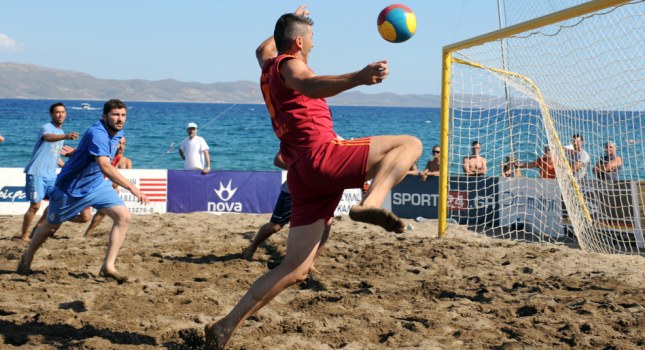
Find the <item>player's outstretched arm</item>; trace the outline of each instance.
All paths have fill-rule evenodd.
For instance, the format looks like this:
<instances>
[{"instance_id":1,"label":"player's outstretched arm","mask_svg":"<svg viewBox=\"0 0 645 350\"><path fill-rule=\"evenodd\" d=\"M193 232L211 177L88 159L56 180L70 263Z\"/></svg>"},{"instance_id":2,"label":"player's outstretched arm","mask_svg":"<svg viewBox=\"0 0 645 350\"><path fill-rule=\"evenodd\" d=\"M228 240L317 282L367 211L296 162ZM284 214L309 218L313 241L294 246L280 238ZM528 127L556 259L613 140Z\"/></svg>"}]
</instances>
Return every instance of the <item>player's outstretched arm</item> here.
<instances>
[{"instance_id":1,"label":"player's outstretched arm","mask_svg":"<svg viewBox=\"0 0 645 350\"><path fill-rule=\"evenodd\" d=\"M286 85L291 88L298 91L311 98L327 98L361 85L371 85L380 83L388 76L389 72L386 60L376 62L369 64L359 71L340 75L333 75L317 76L308 68L303 60L297 59L292 59L285 62L281 71Z\"/></svg>"},{"instance_id":2,"label":"player's outstretched arm","mask_svg":"<svg viewBox=\"0 0 645 350\"><path fill-rule=\"evenodd\" d=\"M96 157L96 160L103 174L114 183L126 189L132 193L138 199L140 203L145 204L149 204L149 200L146 195L141 192L136 186L132 184L124 177L120 173L117 168L111 165L109 157L102 156L100 157Z\"/></svg>"}]
</instances>

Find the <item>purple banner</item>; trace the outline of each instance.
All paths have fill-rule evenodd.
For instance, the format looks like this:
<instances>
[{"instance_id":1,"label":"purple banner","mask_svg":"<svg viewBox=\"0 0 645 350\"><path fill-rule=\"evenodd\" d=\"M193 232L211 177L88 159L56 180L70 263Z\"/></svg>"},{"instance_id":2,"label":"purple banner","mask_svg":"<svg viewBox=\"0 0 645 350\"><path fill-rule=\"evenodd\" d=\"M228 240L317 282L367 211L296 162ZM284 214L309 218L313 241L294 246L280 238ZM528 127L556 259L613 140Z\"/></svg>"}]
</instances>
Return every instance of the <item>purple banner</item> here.
<instances>
[{"instance_id":1,"label":"purple banner","mask_svg":"<svg viewBox=\"0 0 645 350\"><path fill-rule=\"evenodd\" d=\"M197 212L228 212L251 213L271 213L275 204L280 191L281 181L281 172L265 172L217 171L202 175L200 171L168 170L168 184L167 211L176 213Z\"/></svg>"}]
</instances>

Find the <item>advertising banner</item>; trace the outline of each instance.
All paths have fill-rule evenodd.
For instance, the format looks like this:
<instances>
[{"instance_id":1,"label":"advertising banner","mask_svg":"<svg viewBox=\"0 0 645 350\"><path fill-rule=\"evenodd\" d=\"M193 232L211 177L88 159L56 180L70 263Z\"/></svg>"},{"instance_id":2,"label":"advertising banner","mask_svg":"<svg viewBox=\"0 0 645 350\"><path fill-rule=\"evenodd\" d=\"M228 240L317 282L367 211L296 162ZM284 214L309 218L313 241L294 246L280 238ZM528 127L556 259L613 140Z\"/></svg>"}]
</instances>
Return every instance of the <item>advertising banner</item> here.
<instances>
[{"instance_id":1,"label":"advertising banner","mask_svg":"<svg viewBox=\"0 0 645 350\"><path fill-rule=\"evenodd\" d=\"M29 207L29 202L25 190L25 175L22 168L0 168L0 215L23 215ZM48 201L42 201L38 215L40 215L48 205Z\"/></svg>"},{"instance_id":2,"label":"advertising banner","mask_svg":"<svg viewBox=\"0 0 645 350\"><path fill-rule=\"evenodd\" d=\"M166 213L166 170L124 170L120 169L121 174L128 179L128 181L136 185L149 197L151 204L146 206L140 205L134 196L128 191L122 188L118 188L118 193L125 203L129 211L134 214ZM25 175L22 168L0 168L0 215L23 215L29 207L29 202L25 192ZM38 214L40 216L49 203L48 200L43 200Z\"/></svg>"},{"instance_id":3,"label":"advertising banner","mask_svg":"<svg viewBox=\"0 0 645 350\"><path fill-rule=\"evenodd\" d=\"M536 227L542 233L557 239L564 234L563 228L561 198L559 187L555 179L517 178L499 178L499 226L514 226L527 228Z\"/></svg>"},{"instance_id":4,"label":"advertising banner","mask_svg":"<svg viewBox=\"0 0 645 350\"><path fill-rule=\"evenodd\" d=\"M150 205L145 205L139 204L135 196L127 190L119 187L118 191L119 195L126 205L130 213L137 214L166 213L167 183L167 170L120 169L121 174L131 183L137 186L150 200Z\"/></svg>"},{"instance_id":5,"label":"advertising banner","mask_svg":"<svg viewBox=\"0 0 645 350\"><path fill-rule=\"evenodd\" d=\"M280 191L282 175L277 171L270 172L266 171L249 172L235 171L216 171L203 175L200 171L178 170L168 170L168 212L182 213L202 211L223 213L224 212L247 213L271 213Z\"/></svg>"},{"instance_id":6,"label":"advertising banner","mask_svg":"<svg viewBox=\"0 0 645 350\"><path fill-rule=\"evenodd\" d=\"M451 177L449 181L449 199L448 208L449 212L448 217L454 219L460 224L476 225L497 226L498 222L498 178L490 177Z\"/></svg>"},{"instance_id":7,"label":"advertising banner","mask_svg":"<svg viewBox=\"0 0 645 350\"><path fill-rule=\"evenodd\" d=\"M353 205L359 204L362 198L362 189L347 189L345 190L341 199L334 213L334 216L341 215L348 215L350 210Z\"/></svg>"},{"instance_id":8,"label":"advertising banner","mask_svg":"<svg viewBox=\"0 0 645 350\"><path fill-rule=\"evenodd\" d=\"M599 232L604 235L604 240L611 245L621 245L625 242L634 242L639 248L643 248L643 236L641 228L641 206L639 202L640 196L639 182L623 181L598 181L594 180L582 183L582 191L590 214Z\"/></svg>"},{"instance_id":9,"label":"advertising banner","mask_svg":"<svg viewBox=\"0 0 645 350\"><path fill-rule=\"evenodd\" d=\"M438 198L439 178L435 176L428 177L424 183L419 176L407 176L391 190L391 211L398 216L402 218L409 218L411 219L421 217L429 219L436 219L438 216Z\"/></svg>"}]
</instances>

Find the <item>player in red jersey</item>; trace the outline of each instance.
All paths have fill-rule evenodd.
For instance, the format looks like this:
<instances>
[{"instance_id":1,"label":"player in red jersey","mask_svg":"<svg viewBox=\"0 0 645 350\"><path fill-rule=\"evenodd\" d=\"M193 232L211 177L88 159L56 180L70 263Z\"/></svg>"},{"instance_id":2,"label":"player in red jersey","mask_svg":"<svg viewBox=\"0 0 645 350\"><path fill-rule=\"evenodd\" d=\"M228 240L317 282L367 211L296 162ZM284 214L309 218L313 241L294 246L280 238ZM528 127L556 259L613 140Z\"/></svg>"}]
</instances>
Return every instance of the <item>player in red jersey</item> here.
<instances>
[{"instance_id":1,"label":"player in red jersey","mask_svg":"<svg viewBox=\"0 0 645 350\"><path fill-rule=\"evenodd\" d=\"M417 138L405 135L395 136L377 136L351 140L339 140L334 130L330 111L325 99L357 86L381 83L389 73L386 61L375 62L356 72L332 76L317 76L307 67L308 56L313 47L312 34L312 20L305 16L309 13L303 4L292 14L282 15L276 24L274 36L264 41L255 52L262 70L261 87L275 133L281 141L280 153L288 168L287 180L293 201L291 223L287 244L287 254L281 264L258 279L229 314L216 323L211 323L205 327L207 349L223 349L234 332L242 322L265 305L287 287L305 279L316 257L324 236L325 223L332 216L345 188L360 188L366 180L373 179L369 190L361 205L351 208L350 217L354 220L380 225L388 231L403 232L406 224L392 213L380 208L387 194L404 176L421 155L423 145Z\"/></svg>"}]
</instances>

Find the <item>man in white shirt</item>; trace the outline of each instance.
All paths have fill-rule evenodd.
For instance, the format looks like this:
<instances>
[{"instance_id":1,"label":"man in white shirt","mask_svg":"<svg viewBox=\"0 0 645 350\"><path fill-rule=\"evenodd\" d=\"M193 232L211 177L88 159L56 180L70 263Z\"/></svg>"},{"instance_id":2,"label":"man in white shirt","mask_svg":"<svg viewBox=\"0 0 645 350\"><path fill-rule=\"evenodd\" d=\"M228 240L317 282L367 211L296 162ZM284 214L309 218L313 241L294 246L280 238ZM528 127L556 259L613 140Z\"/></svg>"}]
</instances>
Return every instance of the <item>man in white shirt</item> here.
<instances>
[{"instance_id":1,"label":"man in white shirt","mask_svg":"<svg viewBox=\"0 0 645 350\"><path fill-rule=\"evenodd\" d=\"M575 178L579 181L585 179L587 175L588 168L590 161L590 156L582 147L584 141L582 136L579 134L575 134L572 138L572 144L565 146L565 150L567 153L567 157Z\"/></svg>"},{"instance_id":2,"label":"man in white shirt","mask_svg":"<svg viewBox=\"0 0 645 350\"><path fill-rule=\"evenodd\" d=\"M187 131L188 137L182 141L179 151L180 155L184 161L184 170L201 170L203 174L207 174L210 170L210 164L209 147L203 138L196 135L197 131L197 124L190 122L187 126Z\"/></svg>"}]
</instances>

